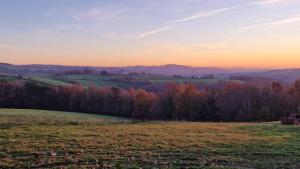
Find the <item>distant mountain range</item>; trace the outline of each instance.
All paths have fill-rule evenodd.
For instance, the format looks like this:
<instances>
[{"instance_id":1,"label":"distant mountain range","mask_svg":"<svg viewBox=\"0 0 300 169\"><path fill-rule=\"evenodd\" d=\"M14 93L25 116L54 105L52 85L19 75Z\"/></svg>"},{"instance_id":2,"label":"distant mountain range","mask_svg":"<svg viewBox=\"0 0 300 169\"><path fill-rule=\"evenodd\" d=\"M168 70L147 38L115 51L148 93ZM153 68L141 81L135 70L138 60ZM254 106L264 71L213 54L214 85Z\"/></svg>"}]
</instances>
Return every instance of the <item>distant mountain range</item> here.
<instances>
[{"instance_id":1,"label":"distant mountain range","mask_svg":"<svg viewBox=\"0 0 300 169\"><path fill-rule=\"evenodd\" d=\"M88 69L97 72L105 71L115 73L126 74L134 72L140 73L153 74L158 74L172 76L176 75L181 76L190 76L201 77L207 75L214 75L220 78L224 78L232 76L238 76L255 77L271 79L287 82L292 82L300 78L300 68L296 69L257 69L235 68L228 68L202 67L194 67L178 65L173 64L160 66L139 66L117 67L101 67L79 66L73 66L51 65L37 65L39 64L31 65L16 65L4 63L0 63L0 74L20 75L25 76L40 76L58 74L70 71L79 71Z\"/></svg>"}]
</instances>

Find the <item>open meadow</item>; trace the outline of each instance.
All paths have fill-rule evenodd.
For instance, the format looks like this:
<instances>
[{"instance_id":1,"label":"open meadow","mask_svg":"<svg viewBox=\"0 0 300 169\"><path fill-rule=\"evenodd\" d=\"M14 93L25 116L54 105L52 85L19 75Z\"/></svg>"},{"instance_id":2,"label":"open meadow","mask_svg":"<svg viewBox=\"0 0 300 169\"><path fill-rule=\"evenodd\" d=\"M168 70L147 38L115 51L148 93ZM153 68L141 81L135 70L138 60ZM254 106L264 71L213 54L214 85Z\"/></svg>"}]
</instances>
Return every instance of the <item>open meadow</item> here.
<instances>
[{"instance_id":1,"label":"open meadow","mask_svg":"<svg viewBox=\"0 0 300 169\"><path fill-rule=\"evenodd\" d=\"M89 168L93 167L100 168L246 168L287 168L296 169L300 168L300 128L292 126L283 126L278 123L263 123L259 124L241 123L203 123L181 122L151 122L139 123L126 119L95 115L91 115L75 113L32 110L0 109L0 168Z\"/></svg>"},{"instance_id":2,"label":"open meadow","mask_svg":"<svg viewBox=\"0 0 300 169\"><path fill-rule=\"evenodd\" d=\"M144 88L148 86L155 85L162 85L168 83L179 83L177 84L192 83L197 84L201 86L213 85L217 85L219 83L227 83L231 82L240 83L244 82L239 80L219 79L207 79L192 77L182 77L159 75L143 74L145 75L136 75L114 74L109 75L93 74L83 74L61 75L35 76L29 76L21 77L14 75L0 75L0 80L12 82L32 82L41 84L47 86L70 86L76 84L81 85L85 87L91 86L91 85L99 87L105 87L110 86L122 88L139 87Z\"/></svg>"}]
</instances>

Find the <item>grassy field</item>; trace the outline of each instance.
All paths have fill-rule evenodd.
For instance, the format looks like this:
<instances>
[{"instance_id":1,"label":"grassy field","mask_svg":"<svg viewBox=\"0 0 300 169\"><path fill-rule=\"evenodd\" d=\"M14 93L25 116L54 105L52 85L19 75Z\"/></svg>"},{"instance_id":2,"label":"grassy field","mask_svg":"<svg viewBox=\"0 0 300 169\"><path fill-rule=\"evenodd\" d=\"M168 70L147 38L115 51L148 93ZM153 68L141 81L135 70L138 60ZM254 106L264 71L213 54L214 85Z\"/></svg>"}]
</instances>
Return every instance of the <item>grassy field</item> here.
<instances>
[{"instance_id":1,"label":"grassy field","mask_svg":"<svg viewBox=\"0 0 300 169\"><path fill-rule=\"evenodd\" d=\"M45 84L52 86L67 86L72 85L72 84L62 81L53 79L48 77L32 77L28 79L31 80L31 81L40 83Z\"/></svg>"},{"instance_id":2,"label":"grassy field","mask_svg":"<svg viewBox=\"0 0 300 169\"><path fill-rule=\"evenodd\" d=\"M0 81L3 80L11 82L16 81L23 82L27 81L30 82L34 82L46 85L53 86L66 86L71 85L73 84L69 83L59 80L56 80L51 77L52 76L44 77L21 77L10 75L0 75Z\"/></svg>"},{"instance_id":3,"label":"grassy field","mask_svg":"<svg viewBox=\"0 0 300 169\"><path fill-rule=\"evenodd\" d=\"M28 77L23 77L19 78L15 76L4 75L0 76L0 80L15 81L25 81L36 82L42 84L53 86L68 86L74 84L80 84L87 88L90 85L94 85L99 87L110 86L118 87L123 88L129 88L134 86L142 88L148 85L153 85L157 84L158 85L163 84L168 82L181 83L189 83L200 84L205 86L208 85L212 85L217 83L221 81L224 82L232 82L242 83L244 82L235 80L213 79L204 79L198 78L180 77L176 77L160 75L118 75L120 74L105 76L107 75L85 75L80 74L76 75L70 75L50 76Z\"/></svg>"},{"instance_id":4,"label":"grassy field","mask_svg":"<svg viewBox=\"0 0 300 169\"><path fill-rule=\"evenodd\" d=\"M18 80L18 77L16 76L4 75L0 75L0 81L3 80L9 81L13 81Z\"/></svg>"},{"instance_id":5,"label":"grassy field","mask_svg":"<svg viewBox=\"0 0 300 169\"><path fill-rule=\"evenodd\" d=\"M292 126L283 126L278 123L246 124L236 123L198 123L176 122L157 122L135 123L126 119L94 115L87 115L76 113L30 110L22 110L0 109L0 168L89 168L93 167L104 168L195 168L256 168L260 169L287 168L296 169L300 168L300 128Z\"/></svg>"},{"instance_id":6,"label":"grassy field","mask_svg":"<svg viewBox=\"0 0 300 169\"><path fill-rule=\"evenodd\" d=\"M242 83L242 81L231 80L209 79L194 78L182 77L176 77L160 75L112 75L108 76L102 75L62 75L64 76L56 77L51 77L54 78L54 79L67 82L67 81L71 81L87 86L91 84L102 87L103 86L110 86L126 88L131 87L133 84L142 86L146 84L162 84L167 82L184 83L196 83L206 85L215 84L221 81L233 82Z\"/></svg>"}]
</instances>

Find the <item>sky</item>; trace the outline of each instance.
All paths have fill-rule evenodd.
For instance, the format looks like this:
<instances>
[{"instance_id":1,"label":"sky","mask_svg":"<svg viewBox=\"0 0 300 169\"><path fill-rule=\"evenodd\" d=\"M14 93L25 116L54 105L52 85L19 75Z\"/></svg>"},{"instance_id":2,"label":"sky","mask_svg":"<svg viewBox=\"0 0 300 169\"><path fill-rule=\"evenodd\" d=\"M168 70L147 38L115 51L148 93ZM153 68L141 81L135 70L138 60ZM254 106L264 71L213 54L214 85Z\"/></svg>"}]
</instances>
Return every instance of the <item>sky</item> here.
<instances>
[{"instance_id":1,"label":"sky","mask_svg":"<svg viewBox=\"0 0 300 169\"><path fill-rule=\"evenodd\" d=\"M0 0L0 62L16 64L48 64L94 66L119 66L176 64L193 66L214 67L281 68L300 67L300 0L295 0Z\"/></svg>"}]
</instances>

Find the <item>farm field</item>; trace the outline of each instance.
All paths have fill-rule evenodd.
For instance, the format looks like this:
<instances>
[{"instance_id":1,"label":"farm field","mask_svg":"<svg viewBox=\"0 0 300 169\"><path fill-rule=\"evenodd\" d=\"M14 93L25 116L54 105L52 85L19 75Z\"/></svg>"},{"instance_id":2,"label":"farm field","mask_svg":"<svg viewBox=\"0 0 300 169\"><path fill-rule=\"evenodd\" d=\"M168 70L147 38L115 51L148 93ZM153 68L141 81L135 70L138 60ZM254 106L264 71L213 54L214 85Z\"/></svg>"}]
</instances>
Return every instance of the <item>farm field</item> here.
<instances>
[{"instance_id":1,"label":"farm field","mask_svg":"<svg viewBox=\"0 0 300 169\"><path fill-rule=\"evenodd\" d=\"M98 86L110 86L127 88L133 85L134 84L141 85L162 84L167 82L184 83L197 83L209 85L210 84L215 84L221 81L230 82L228 81L241 83L242 81L235 80L213 79L203 79L199 78L183 77L174 77L170 76L145 74L146 75L128 75L117 74L113 75L64 75L57 77L53 76L49 78L67 82L71 81L87 86L91 84Z\"/></svg>"},{"instance_id":2,"label":"farm field","mask_svg":"<svg viewBox=\"0 0 300 169\"><path fill-rule=\"evenodd\" d=\"M0 75L0 80L12 81L17 80L17 77L13 76L8 76Z\"/></svg>"},{"instance_id":3,"label":"farm field","mask_svg":"<svg viewBox=\"0 0 300 169\"><path fill-rule=\"evenodd\" d=\"M28 80L32 80L31 81L40 83L45 84L52 86L66 86L71 85L70 83L58 80L52 79L53 78L43 77L31 77L33 78L28 78Z\"/></svg>"},{"instance_id":4,"label":"farm field","mask_svg":"<svg viewBox=\"0 0 300 169\"><path fill-rule=\"evenodd\" d=\"M296 169L300 168L300 128L292 126L283 126L278 123L203 123L181 122L153 122L137 123L127 119L96 115L91 115L76 113L32 110L0 109L0 168L89 168L93 167L104 168L216 168L262 168L287 168Z\"/></svg>"},{"instance_id":5,"label":"farm field","mask_svg":"<svg viewBox=\"0 0 300 169\"><path fill-rule=\"evenodd\" d=\"M68 86L74 84L79 84L85 87L92 85L99 87L112 86L114 87L127 88L133 87L142 88L153 85L160 85L168 82L179 83L191 83L198 84L203 86L216 84L220 82L232 82L243 83L243 81L236 80L214 79L188 78L190 77L176 77L160 75L122 75L118 74L112 75L107 75L79 74L75 74L76 75L42 76L23 77L4 75L0 76L0 80L13 81L27 81L39 83L46 85L53 86Z\"/></svg>"}]
</instances>

